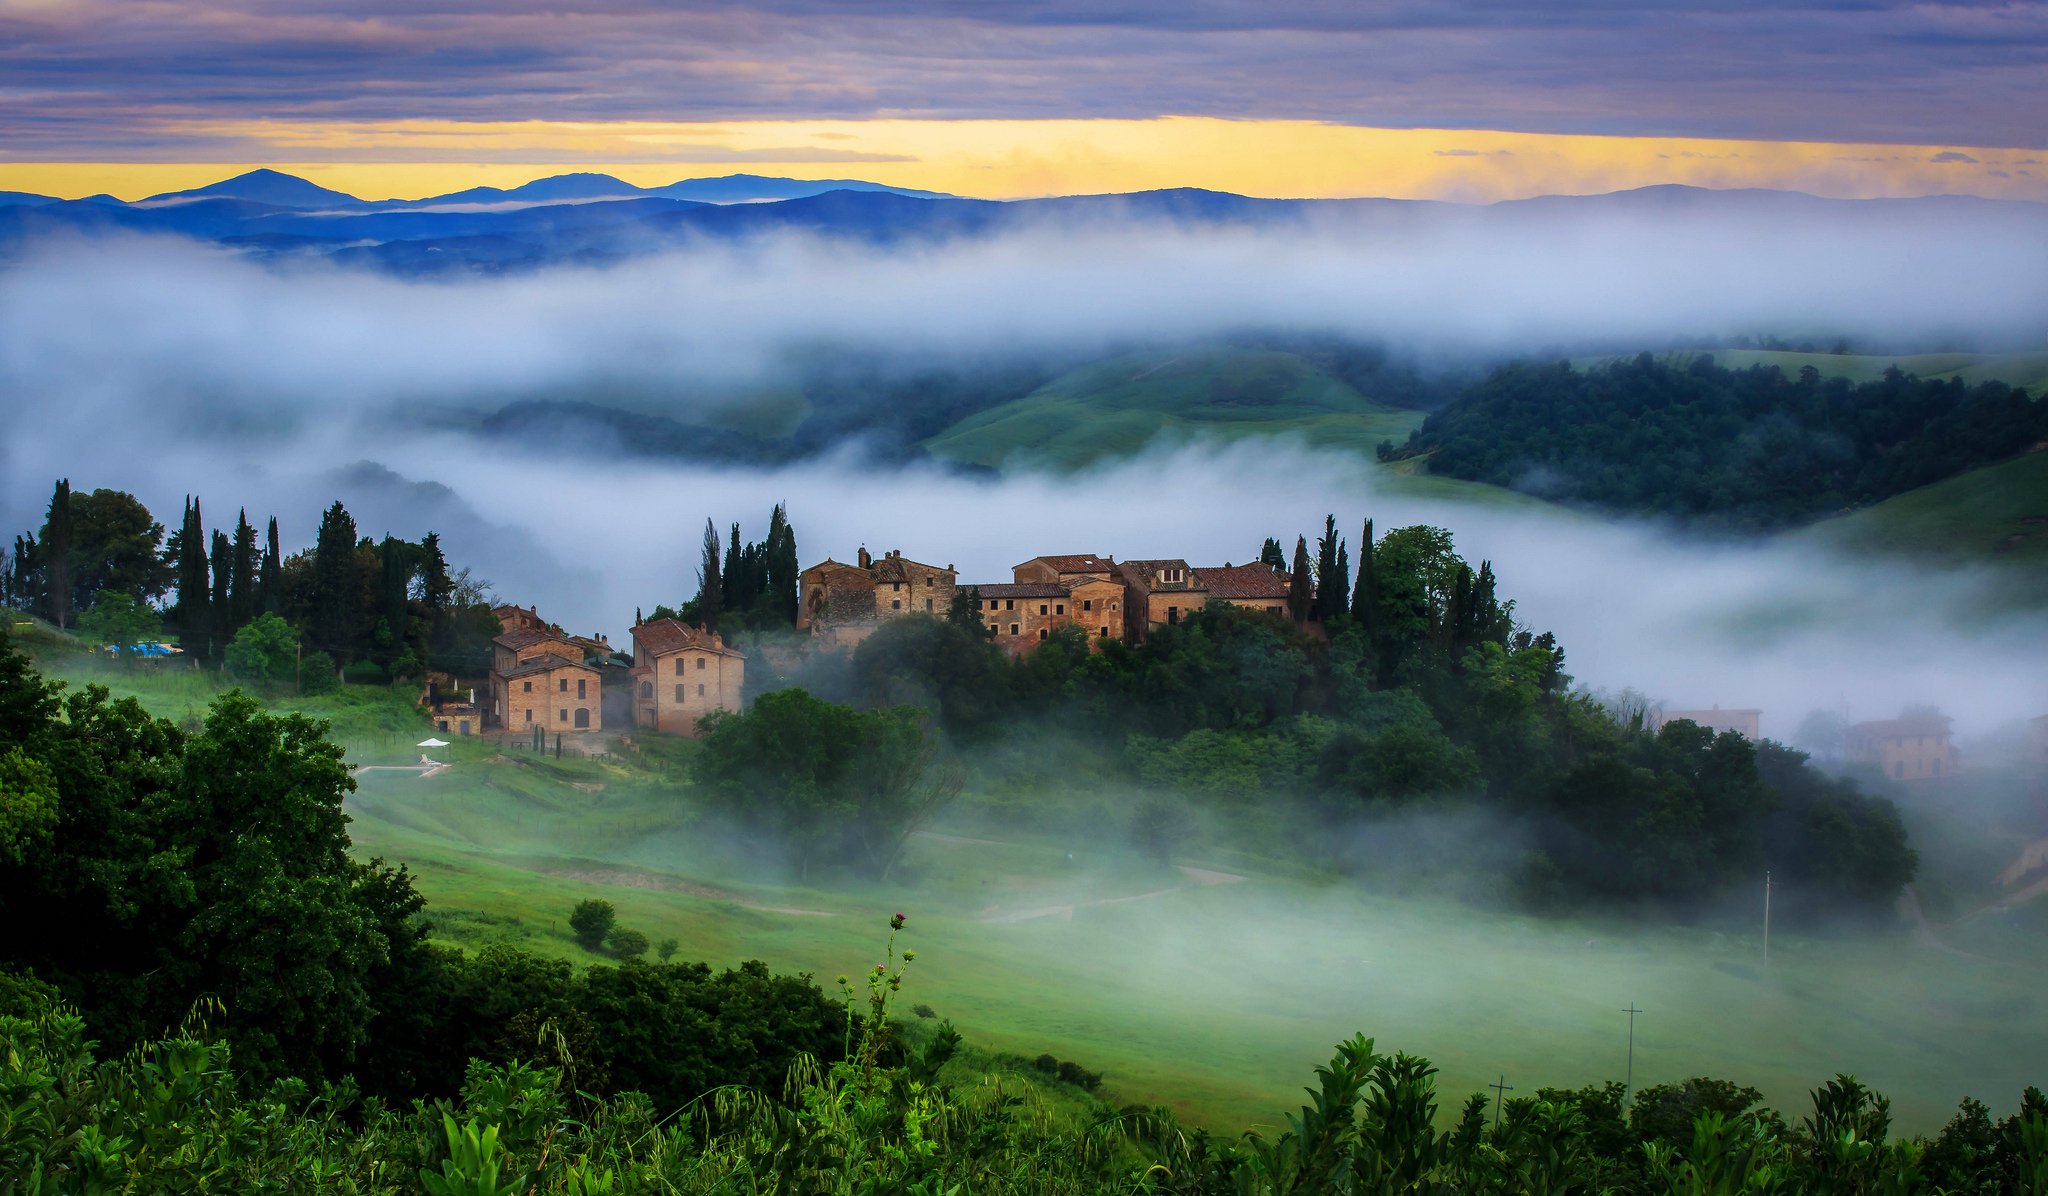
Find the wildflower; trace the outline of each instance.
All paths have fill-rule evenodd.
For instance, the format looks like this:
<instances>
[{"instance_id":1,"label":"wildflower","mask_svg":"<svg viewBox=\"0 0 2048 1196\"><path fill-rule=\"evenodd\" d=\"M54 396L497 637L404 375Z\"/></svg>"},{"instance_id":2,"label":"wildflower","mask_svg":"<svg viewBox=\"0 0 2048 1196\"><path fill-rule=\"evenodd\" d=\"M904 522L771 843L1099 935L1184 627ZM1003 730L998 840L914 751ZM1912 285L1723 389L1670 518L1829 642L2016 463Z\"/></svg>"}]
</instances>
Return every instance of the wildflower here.
<instances>
[{"instance_id":1,"label":"wildflower","mask_svg":"<svg viewBox=\"0 0 2048 1196\"><path fill-rule=\"evenodd\" d=\"M878 975L885 973L886 969L884 964L877 963L874 967L873 971Z\"/></svg>"},{"instance_id":2,"label":"wildflower","mask_svg":"<svg viewBox=\"0 0 2048 1196\"><path fill-rule=\"evenodd\" d=\"M903 959L905 963L913 962L916 957L915 951L906 949L903 953Z\"/></svg>"},{"instance_id":3,"label":"wildflower","mask_svg":"<svg viewBox=\"0 0 2048 1196\"><path fill-rule=\"evenodd\" d=\"M898 912L893 914L890 923L892 930L900 930L905 924L907 920L905 914Z\"/></svg>"}]
</instances>

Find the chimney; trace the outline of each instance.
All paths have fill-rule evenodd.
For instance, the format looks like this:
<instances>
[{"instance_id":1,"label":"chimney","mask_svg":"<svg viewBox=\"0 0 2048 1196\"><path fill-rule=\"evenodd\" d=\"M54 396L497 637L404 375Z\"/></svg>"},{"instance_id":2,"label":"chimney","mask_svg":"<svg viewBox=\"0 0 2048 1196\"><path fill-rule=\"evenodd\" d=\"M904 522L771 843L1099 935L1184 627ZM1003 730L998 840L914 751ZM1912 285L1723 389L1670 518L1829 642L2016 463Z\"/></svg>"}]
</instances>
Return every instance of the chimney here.
<instances>
[{"instance_id":1,"label":"chimney","mask_svg":"<svg viewBox=\"0 0 2048 1196\"><path fill-rule=\"evenodd\" d=\"M864 545L859 548L857 556L857 562L860 568L865 569L870 568L873 563L873 558Z\"/></svg>"}]
</instances>

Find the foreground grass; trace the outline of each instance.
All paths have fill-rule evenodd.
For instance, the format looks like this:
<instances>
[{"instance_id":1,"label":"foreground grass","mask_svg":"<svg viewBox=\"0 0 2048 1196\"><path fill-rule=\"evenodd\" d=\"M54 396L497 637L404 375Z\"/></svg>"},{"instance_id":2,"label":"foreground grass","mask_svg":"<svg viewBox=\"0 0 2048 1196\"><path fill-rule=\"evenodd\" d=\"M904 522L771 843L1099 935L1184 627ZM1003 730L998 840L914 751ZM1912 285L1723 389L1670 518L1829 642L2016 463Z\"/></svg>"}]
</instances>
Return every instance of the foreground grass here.
<instances>
[{"instance_id":1,"label":"foreground grass","mask_svg":"<svg viewBox=\"0 0 2048 1196\"><path fill-rule=\"evenodd\" d=\"M1115 1101L1168 1104L1192 1122L1229 1131L1274 1121L1333 1042L1359 1030L1438 1062L1447 1094L1475 1091L1504 1073L1519 1090L1621 1079L1627 1067L1625 1005L1639 1004L1633 1067L1638 1085L1707 1073L1758 1086L1777 1107L1802 1108L1808 1088L1842 1070L1890 1093L1904 1130L1932 1131L1966 1094L2008 1110L2048 1056L2048 999L2035 940L2004 961L1935 951L1896 937L1775 938L1768 969L1753 936L1516 916L1428 898L1393 898L1212 846L1183 861L1245 878L1211 884L1122 851L1113 798L1075 804L1072 824L992 831L974 794L937 833L916 838L889 883L858 874L816 875L802 886L773 855L749 855L696 815L686 788L640 767L605 760L547 759L473 739L446 750L454 766L433 776L368 771L347 804L358 852L407 863L417 874L440 940L472 948L496 941L582 963L601 962L572 943L565 920L575 901L599 895L618 907L621 923L720 967L755 957L823 980L868 968L889 913L904 910L919 958L911 990L985 1050L1029 1057L1048 1052L1103 1073ZM415 760L405 696L358 689L331 697L278 704L346 718L353 758ZM203 677L136 674L123 689L174 718L207 696Z\"/></svg>"}]
</instances>

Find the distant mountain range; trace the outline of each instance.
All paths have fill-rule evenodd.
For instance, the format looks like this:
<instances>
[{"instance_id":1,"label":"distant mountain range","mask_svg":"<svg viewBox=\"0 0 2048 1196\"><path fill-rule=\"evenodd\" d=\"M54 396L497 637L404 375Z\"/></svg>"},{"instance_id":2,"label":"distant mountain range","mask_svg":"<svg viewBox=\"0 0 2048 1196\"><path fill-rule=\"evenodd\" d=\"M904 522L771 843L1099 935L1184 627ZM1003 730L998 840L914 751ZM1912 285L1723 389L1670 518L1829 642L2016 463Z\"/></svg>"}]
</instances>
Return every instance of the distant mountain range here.
<instances>
[{"instance_id":1,"label":"distant mountain range","mask_svg":"<svg viewBox=\"0 0 2048 1196\"><path fill-rule=\"evenodd\" d=\"M2048 205L1950 196L1887 200L1831 200L1792 192L1659 186L1595 196L1550 196L1486 205L1387 199L1280 200L1187 188L1130 193L1003 201L972 199L853 180L800 180L741 174L642 188L601 173L562 174L511 188L477 187L423 199L367 201L276 170L259 169L213 184L127 202L103 194L75 200L0 190L0 256L47 235L165 234L211 241L263 259L314 258L405 274L509 271L563 262L603 264L708 239L731 239L788 231L882 243L969 237L1048 226L1068 228L1119 223L1280 227L1314 222L1396 235L1470 224L1498 227L1549 221L1560 215L1808 215L1824 211L1834 220L1910 213L2012 221L2022 234L2038 236L2048 227Z\"/></svg>"}]
</instances>

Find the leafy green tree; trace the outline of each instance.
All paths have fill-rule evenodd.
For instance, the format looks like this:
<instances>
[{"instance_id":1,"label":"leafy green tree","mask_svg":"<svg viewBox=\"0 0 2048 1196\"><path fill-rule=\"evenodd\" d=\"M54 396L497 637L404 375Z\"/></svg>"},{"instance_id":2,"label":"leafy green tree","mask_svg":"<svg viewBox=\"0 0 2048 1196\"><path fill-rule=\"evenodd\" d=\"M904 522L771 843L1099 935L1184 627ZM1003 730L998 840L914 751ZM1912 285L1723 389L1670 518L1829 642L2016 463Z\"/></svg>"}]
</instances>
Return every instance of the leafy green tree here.
<instances>
[{"instance_id":1,"label":"leafy green tree","mask_svg":"<svg viewBox=\"0 0 2048 1196\"><path fill-rule=\"evenodd\" d=\"M232 675L243 682L270 689L279 688L292 681L296 671L299 648L299 633L276 614L265 613L255 618L239 631L225 653L225 662Z\"/></svg>"},{"instance_id":2,"label":"leafy green tree","mask_svg":"<svg viewBox=\"0 0 2048 1196\"><path fill-rule=\"evenodd\" d=\"M612 932L616 921L616 911L610 902L599 899L590 899L578 903L570 915L569 923L579 945L590 951L598 950Z\"/></svg>"},{"instance_id":3,"label":"leafy green tree","mask_svg":"<svg viewBox=\"0 0 2048 1196\"><path fill-rule=\"evenodd\" d=\"M58 798L56 778L45 764L17 748L10 748L0 755L0 863L22 865L32 851L40 850L48 843L58 823Z\"/></svg>"},{"instance_id":4,"label":"leafy green tree","mask_svg":"<svg viewBox=\"0 0 2048 1196\"><path fill-rule=\"evenodd\" d=\"M156 611L138 601L133 595L121 590L104 590L80 622L79 630L88 641L114 650L125 662L133 663L138 645L155 642L162 632L162 619Z\"/></svg>"},{"instance_id":5,"label":"leafy green tree","mask_svg":"<svg viewBox=\"0 0 2048 1196\"><path fill-rule=\"evenodd\" d=\"M646 935L639 931L625 928L615 928L606 936L605 943L615 955L622 959L634 959L645 955L649 949L650 943Z\"/></svg>"},{"instance_id":6,"label":"leafy green tree","mask_svg":"<svg viewBox=\"0 0 2048 1196\"><path fill-rule=\"evenodd\" d=\"M938 618L921 612L889 620L855 647L852 662L852 678L860 704L867 707L914 705L931 711L942 724L964 738L983 735L997 726L1011 696L1004 656L983 632L979 616ZM956 597L955 610L965 603Z\"/></svg>"},{"instance_id":7,"label":"leafy green tree","mask_svg":"<svg viewBox=\"0 0 2048 1196\"><path fill-rule=\"evenodd\" d=\"M132 494L100 488L89 493L70 493L67 530L70 546L71 610L88 611L104 593L123 593L144 604L161 597L172 579L161 555L165 529Z\"/></svg>"}]
</instances>

